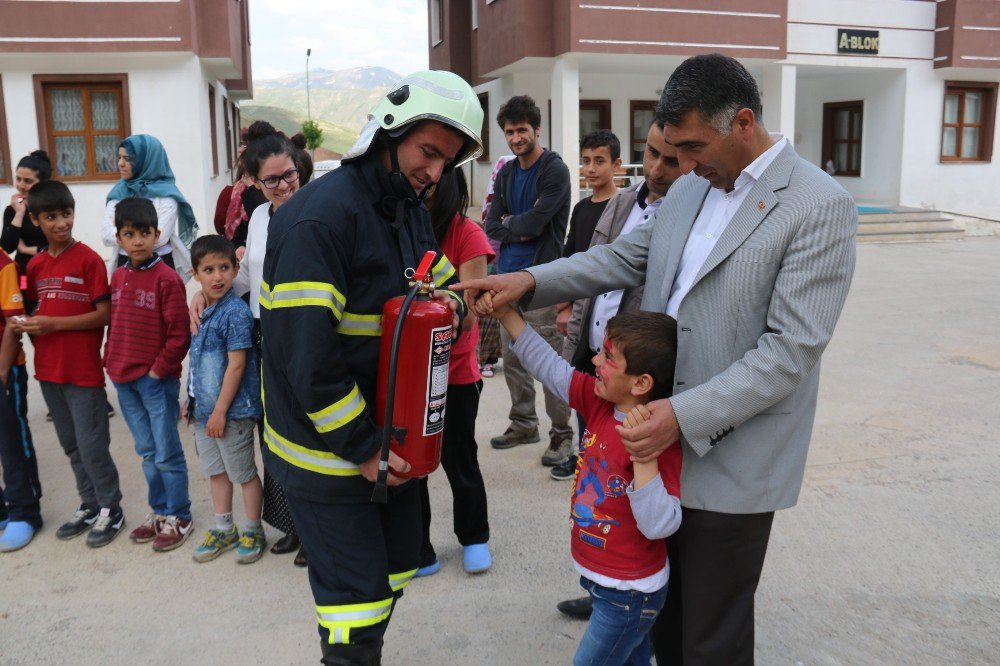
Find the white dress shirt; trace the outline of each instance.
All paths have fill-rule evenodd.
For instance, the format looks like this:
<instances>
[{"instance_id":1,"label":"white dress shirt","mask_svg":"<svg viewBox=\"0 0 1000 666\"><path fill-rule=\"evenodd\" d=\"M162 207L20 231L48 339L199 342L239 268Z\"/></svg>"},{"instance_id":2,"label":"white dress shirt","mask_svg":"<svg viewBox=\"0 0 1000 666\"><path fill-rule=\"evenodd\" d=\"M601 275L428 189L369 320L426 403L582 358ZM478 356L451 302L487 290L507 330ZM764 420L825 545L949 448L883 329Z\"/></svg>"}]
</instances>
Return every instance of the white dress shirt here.
<instances>
[{"instance_id":1,"label":"white dress shirt","mask_svg":"<svg viewBox=\"0 0 1000 666\"><path fill-rule=\"evenodd\" d=\"M593 301L589 337L589 346L595 354L602 348L608 319L615 316L619 310L624 290L617 290L599 295ZM641 187L638 191L639 195L631 210L629 215L620 232L620 236L627 234L637 227L650 221L655 215L663 198L659 198L652 202L647 202L648 192L648 187Z\"/></svg>"},{"instance_id":2,"label":"white dress shirt","mask_svg":"<svg viewBox=\"0 0 1000 666\"><path fill-rule=\"evenodd\" d=\"M667 304L666 313L676 319L682 301L693 285L695 279L714 247L758 179L787 144L787 139L779 134L772 134L775 143L744 169L735 181L733 190L728 192L714 187L709 190L700 212L689 233L678 267Z\"/></svg>"}]
</instances>

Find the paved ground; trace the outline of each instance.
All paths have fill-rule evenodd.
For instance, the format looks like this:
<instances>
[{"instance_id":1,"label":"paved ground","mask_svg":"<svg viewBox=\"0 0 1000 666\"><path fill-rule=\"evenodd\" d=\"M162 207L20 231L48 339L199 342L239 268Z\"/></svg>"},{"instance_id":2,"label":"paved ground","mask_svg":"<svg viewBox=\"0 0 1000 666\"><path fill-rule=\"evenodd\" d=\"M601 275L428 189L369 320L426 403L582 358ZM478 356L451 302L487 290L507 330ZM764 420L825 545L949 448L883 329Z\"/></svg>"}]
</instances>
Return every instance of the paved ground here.
<instances>
[{"instance_id":1,"label":"paved ground","mask_svg":"<svg viewBox=\"0 0 1000 666\"><path fill-rule=\"evenodd\" d=\"M860 246L856 282L839 329L825 359L819 412L800 505L777 516L758 599L757 656L762 664L1000 663L999 450L996 431L1000 418L1000 238L978 238L957 242ZM290 556L269 556L251 567L238 567L231 555L201 566L190 561L192 546L159 556L122 538L100 551L88 550L82 541L58 542L53 531L75 506L72 478L35 390L31 413L46 494L42 504L46 527L26 550L0 557L0 664L77 664L316 663L318 648L305 572L292 566ZM461 571L461 551L450 532L450 501L442 474L432 476L435 507L434 540L444 564L440 574L411 584L388 633L384 659L389 664L567 664L585 625L559 616L554 602L580 593L568 559L567 483L550 481L538 462L541 444L500 452L489 449L488 438L503 429L509 402L501 374L486 383L479 424L482 463L489 488L495 565L491 572L473 578ZM144 515L144 481L122 419L113 419L114 451L123 476L126 512L133 527ZM211 516L207 485L192 465L195 517L203 528ZM190 462L194 462L191 434L185 436Z\"/></svg>"}]
</instances>

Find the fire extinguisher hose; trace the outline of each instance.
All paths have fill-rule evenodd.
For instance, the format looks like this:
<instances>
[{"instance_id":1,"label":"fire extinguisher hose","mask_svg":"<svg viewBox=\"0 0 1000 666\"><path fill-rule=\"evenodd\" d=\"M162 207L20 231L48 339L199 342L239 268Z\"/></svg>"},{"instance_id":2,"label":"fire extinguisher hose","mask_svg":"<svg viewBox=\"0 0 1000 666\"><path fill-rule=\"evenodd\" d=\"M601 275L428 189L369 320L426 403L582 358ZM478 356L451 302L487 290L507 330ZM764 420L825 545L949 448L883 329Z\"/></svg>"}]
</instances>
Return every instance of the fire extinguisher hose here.
<instances>
[{"instance_id":1,"label":"fire extinguisher hose","mask_svg":"<svg viewBox=\"0 0 1000 666\"><path fill-rule=\"evenodd\" d=\"M382 440L377 478L372 497L373 502L383 504L387 502L387 493L388 461L393 425L394 402L398 355L403 326L406 315L412 302L420 290L421 285L420 281L415 281L407 293L403 301L394 327L387 381L386 402Z\"/></svg>"}]
</instances>

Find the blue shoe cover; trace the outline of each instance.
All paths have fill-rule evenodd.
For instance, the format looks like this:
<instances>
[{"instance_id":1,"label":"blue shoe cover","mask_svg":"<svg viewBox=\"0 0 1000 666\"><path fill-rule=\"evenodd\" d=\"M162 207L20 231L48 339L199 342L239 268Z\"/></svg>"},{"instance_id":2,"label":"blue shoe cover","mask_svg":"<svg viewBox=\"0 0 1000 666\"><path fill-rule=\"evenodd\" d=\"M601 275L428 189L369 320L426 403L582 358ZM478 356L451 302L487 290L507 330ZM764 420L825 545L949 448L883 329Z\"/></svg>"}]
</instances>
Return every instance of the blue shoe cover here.
<instances>
[{"instance_id":1,"label":"blue shoe cover","mask_svg":"<svg viewBox=\"0 0 1000 666\"><path fill-rule=\"evenodd\" d=\"M9 552L18 550L24 547L30 543L35 533L34 529L28 522L20 521L10 521L0 537L0 552Z\"/></svg>"},{"instance_id":2,"label":"blue shoe cover","mask_svg":"<svg viewBox=\"0 0 1000 666\"><path fill-rule=\"evenodd\" d=\"M422 567L418 568L415 574L416 577L422 577L429 576L435 574L441 569L440 560L436 560L429 565Z\"/></svg>"},{"instance_id":3,"label":"blue shoe cover","mask_svg":"<svg viewBox=\"0 0 1000 666\"><path fill-rule=\"evenodd\" d=\"M467 573L481 573L490 569L492 565L492 557L487 543L470 545L463 548L463 560L464 568Z\"/></svg>"}]
</instances>

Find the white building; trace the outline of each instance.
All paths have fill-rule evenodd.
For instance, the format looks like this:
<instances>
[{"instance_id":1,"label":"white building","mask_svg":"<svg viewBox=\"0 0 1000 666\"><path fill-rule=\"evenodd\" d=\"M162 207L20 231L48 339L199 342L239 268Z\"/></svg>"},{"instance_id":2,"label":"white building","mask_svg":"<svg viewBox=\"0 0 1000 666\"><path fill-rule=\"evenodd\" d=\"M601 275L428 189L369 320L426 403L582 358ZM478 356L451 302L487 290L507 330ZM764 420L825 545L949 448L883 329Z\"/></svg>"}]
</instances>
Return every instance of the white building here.
<instances>
[{"instance_id":1,"label":"white building","mask_svg":"<svg viewBox=\"0 0 1000 666\"><path fill-rule=\"evenodd\" d=\"M994 163L997 90L1000 79L1000 3L992 0L745 0L738 5L720 0L608 0L600 2L581 0L430 0L430 66L456 71L473 83L486 108L489 152L472 170L474 198L482 196L492 159L509 152L494 118L501 104L512 95L530 94L543 111L543 143L561 153L568 163L578 162L578 138L594 128L610 128L622 141L624 162L637 161L653 107L669 74L685 57L717 51L738 58L757 79L762 90L765 126L791 138L799 155L821 166L833 158L839 182L862 204L927 208L1000 221L1000 165Z\"/></svg>"},{"instance_id":2,"label":"white building","mask_svg":"<svg viewBox=\"0 0 1000 666\"><path fill-rule=\"evenodd\" d=\"M69 184L77 202L75 236L104 255L99 234L106 196L118 179L116 160L118 142L132 134L152 134L165 146L179 188L191 204L203 233L210 230L218 191L231 182L230 172L238 142L239 120L236 102L252 95L247 4L240 0L160 0L89 2L18 1L0 0L0 203L6 204L13 192L12 175L18 159L40 147L52 156L57 178Z\"/></svg>"}]
</instances>

